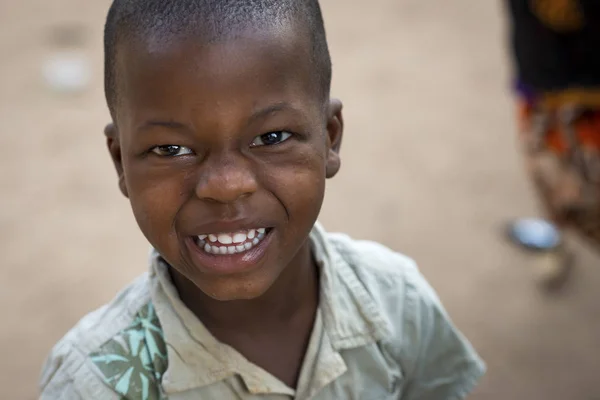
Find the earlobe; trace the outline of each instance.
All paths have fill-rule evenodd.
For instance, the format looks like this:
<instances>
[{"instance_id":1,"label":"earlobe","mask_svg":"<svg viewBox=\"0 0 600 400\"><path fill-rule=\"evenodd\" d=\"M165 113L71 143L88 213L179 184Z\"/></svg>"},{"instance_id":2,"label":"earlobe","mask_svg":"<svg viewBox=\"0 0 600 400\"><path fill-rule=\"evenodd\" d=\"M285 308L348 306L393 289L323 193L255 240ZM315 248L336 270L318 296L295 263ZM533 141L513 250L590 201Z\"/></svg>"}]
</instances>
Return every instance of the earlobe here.
<instances>
[{"instance_id":1,"label":"earlobe","mask_svg":"<svg viewBox=\"0 0 600 400\"><path fill-rule=\"evenodd\" d=\"M121 147L119 139L118 131L114 123L110 123L105 127L104 132L107 141L107 145L109 152L114 164L118 177L118 184L121 191L124 196L128 198L128 192L126 184L124 177L124 173L122 159Z\"/></svg>"},{"instance_id":2,"label":"earlobe","mask_svg":"<svg viewBox=\"0 0 600 400\"><path fill-rule=\"evenodd\" d=\"M326 178L332 178L337 174L341 165L341 161L339 153L341 146L343 134L343 127L344 127L342 111L343 106L340 100L331 98L328 110L328 120L327 124L328 142L328 150L326 166Z\"/></svg>"}]
</instances>

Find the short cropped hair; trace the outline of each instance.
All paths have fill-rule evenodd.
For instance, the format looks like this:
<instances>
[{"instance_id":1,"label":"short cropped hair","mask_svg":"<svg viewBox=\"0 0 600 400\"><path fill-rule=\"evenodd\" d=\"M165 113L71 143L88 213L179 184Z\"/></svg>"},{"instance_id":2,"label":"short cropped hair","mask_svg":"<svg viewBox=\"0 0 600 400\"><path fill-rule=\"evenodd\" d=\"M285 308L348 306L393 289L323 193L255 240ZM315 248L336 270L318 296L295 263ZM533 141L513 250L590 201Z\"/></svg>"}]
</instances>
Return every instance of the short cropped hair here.
<instances>
[{"instance_id":1,"label":"short cropped hair","mask_svg":"<svg viewBox=\"0 0 600 400\"><path fill-rule=\"evenodd\" d=\"M105 94L109 108L113 113L118 97L116 62L117 47L120 42L131 37L146 37L151 36L198 34L205 36L202 40L213 41L234 35L244 28L264 25L275 26L279 24L300 23L305 29L311 41L312 65L316 73L317 83L323 97L328 99L331 82L331 62L319 0L114 0L109 10L105 26L104 40L105 60Z\"/></svg>"}]
</instances>

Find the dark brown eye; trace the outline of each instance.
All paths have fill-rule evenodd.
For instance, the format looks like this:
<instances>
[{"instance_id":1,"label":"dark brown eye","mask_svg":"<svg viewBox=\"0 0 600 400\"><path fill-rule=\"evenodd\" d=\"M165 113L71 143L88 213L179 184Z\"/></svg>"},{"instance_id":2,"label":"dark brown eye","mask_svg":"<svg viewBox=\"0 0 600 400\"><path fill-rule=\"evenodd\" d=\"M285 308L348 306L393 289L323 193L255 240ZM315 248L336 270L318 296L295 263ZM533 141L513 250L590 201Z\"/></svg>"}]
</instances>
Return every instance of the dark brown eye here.
<instances>
[{"instance_id":1,"label":"dark brown eye","mask_svg":"<svg viewBox=\"0 0 600 400\"><path fill-rule=\"evenodd\" d=\"M163 157L176 157L191 154L194 152L192 150L184 146L174 145L161 145L153 148L151 151L157 155Z\"/></svg>"},{"instance_id":2,"label":"dark brown eye","mask_svg":"<svg viewBox=\"0 0 600 400\"><path fill-rule=\"evenodd\" d=\"M252 143L250 147L268 146L275 145L283 142L290 138L292 135L291 133L283 131L276 131L274 132L270 132L256 137Z\"/></svg>"}]
</instances>

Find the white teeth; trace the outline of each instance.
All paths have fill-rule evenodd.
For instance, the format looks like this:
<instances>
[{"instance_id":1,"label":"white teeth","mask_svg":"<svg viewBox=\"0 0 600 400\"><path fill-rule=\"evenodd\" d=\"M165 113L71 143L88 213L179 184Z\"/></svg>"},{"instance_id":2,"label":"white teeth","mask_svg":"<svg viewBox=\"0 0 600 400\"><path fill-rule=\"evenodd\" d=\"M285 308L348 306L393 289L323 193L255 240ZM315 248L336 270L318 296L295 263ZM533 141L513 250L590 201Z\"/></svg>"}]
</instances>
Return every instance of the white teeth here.
<instances>
[{"instance_id":1,"label":"white teeth","mask_svg":"<svg viewBox=\"0 0 600 400\"><path fill-rule=\"evenodd\" d=\"M247 251L259 244L266 235L266 228L260 228L258 229L251 229L245 232L209 234L198 235L198 244L206 253L218 255L232 255L242 253Z\"/></svg>"},{"instance_id":2,"label":"white teeth","mask_svg":"<svg viewBox=\"0 0 600 400\"><path fill-rule=\"evenodd\" d=\"M219 234L218 237L218 241L223 244L229 244L233 243L233 238L228 234Z\"/></svg>"},{"instance_id":3,"label":"white teeth","mask_svg":"<svg viewBox=\"0 0 600 400\"><path fill-rule=\"evenodd\" d=\"M247 239L247 235L244 233L236 233L233 237L233 243L242 243L246 241Z\"/></svg>"}]
</instances>

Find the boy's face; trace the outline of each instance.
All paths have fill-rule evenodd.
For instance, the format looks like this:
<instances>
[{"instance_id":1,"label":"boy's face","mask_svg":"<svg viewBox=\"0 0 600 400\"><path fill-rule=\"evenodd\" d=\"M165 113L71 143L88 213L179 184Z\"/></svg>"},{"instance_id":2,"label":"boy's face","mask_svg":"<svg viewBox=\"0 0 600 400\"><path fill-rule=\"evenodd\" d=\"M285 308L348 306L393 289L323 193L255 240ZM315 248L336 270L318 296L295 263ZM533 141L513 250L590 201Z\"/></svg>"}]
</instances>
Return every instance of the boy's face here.
<instances>
[{"instance_id":1,"label":"boy's face","mask_svg":"<svg viewBox=\"0 0 600 400\"><path fill-rule=\"evenodd\" d=\"M281 30L273 33L247 34L234 40L206 44L197 38L161 43L148 40L120 44L117 61L119 100L115 110L117 126L107 128L109 148L119 174L121 190L130 200L137 221L143 233L169 264L208 295L219 300L253 299L267 291L288 265L297 265L294 259L306 242L307 236L317 218L323 200L326 177L332 177L339 169L338 151L342 133L341 104L335 100L323 106L316 84L318 80L311 65L308 40L296 32Z\"/></svg>"}]
</instances>

